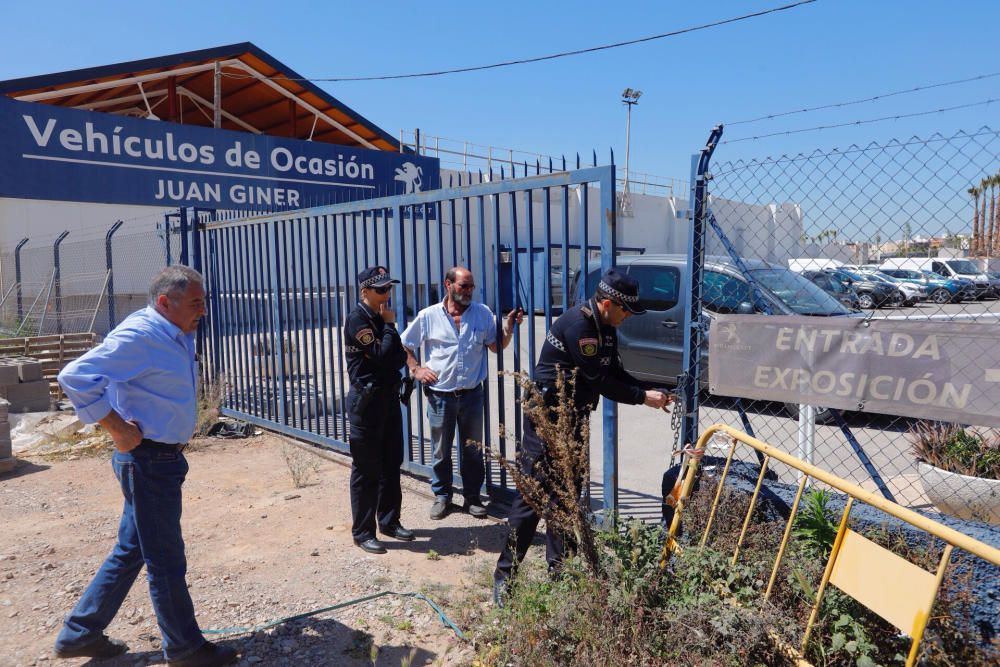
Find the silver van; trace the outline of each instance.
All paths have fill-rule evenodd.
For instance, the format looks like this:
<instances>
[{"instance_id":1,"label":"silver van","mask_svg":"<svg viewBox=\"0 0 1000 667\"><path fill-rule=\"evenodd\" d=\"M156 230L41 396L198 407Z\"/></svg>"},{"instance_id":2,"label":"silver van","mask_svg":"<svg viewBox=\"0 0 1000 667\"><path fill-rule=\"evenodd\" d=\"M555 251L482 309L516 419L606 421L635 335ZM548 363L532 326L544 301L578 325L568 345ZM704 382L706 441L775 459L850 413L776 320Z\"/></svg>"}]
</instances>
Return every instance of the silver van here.
<instances>
[{"instance_id":1,"label":"silver van","mask_svg":"<svg viewBox=\"0 0 1000 667\"><path fill-rule=\"evenodd\" d=\"M638 280L640 288L640 299L647 312L629 317L618 330L619 348L624 368L638 379L660 384L674 384L681 371L683 352L684 295L689 291L686 256L678 254L647 254L617 257L616 266ZM764 304L754 298L749 284L729 257L711 256L706 258L702 290L704 311L710 327L713 314L751 314L769 311L773 314L819 316L850 316L852 311L808 279L781 266L754 259L744 260L751 275L761 288ZM586 285L577 279L573 292L575 304L592 296L600 276L600 264L594 263L589 266Z\"/></svg>"}]
</instances>

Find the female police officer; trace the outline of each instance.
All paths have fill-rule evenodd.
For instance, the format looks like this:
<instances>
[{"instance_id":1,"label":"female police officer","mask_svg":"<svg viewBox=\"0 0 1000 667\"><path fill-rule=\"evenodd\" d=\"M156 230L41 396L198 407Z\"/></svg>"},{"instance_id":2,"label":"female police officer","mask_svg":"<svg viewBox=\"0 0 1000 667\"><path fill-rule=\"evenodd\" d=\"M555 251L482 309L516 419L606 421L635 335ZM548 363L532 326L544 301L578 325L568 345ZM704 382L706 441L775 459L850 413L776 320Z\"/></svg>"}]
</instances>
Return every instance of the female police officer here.
<instances>
[{"instance_id":1,"label":"female police officer","mask_svg":"<svg viewBox=\"0 0 1000 667\"><path fill-rule=\"evenodd\" d=\"M553 396L558 372L568 374L578 368L573 396L574 408L584 415L595 409L600 395L618 402L645 405L660 410L672 400L662 391L645 389L622 368L617 349L617 328L630 315L645 312L638 299L639 286L635 279L610 268L602 277L593 297L585 303L568 310L551 325L534 371L534 381L547 397ZM499 557L494 574L494 601L501 607L515 566L523 559L532 540L540 518L519 493L515 497L508 519L510 534L507 545ZM530 419L524 419L520 464L523 472L546 485L546 476L538 467L546 465L545 444L536 433ZM562 537L547 525L546 556L550 569L558 568L565 549Z\"/></svg>"},{"instance_id":2,"label":"female police officer","mask_svg":"<svg viewBox=\"0 0 1000 667\"><path fill-rule=\"evenodd\" d=\"M353 517L352 535L356 545L368 553L384 554L387 550L376 537L376 517L380 533L405 541L412 541L415 535L400 524L401 503L400 468L403 458L402 424L399 400L400 372L406 362L407 356L395 326L395 313L389 305L392 287L398 280L391 279L383 266L373 266L357 275L361 301L346 316L343 339L351 387L348 397L349 443L353 462L350 480L350 492Z\"/></svg>"}]
</instances>

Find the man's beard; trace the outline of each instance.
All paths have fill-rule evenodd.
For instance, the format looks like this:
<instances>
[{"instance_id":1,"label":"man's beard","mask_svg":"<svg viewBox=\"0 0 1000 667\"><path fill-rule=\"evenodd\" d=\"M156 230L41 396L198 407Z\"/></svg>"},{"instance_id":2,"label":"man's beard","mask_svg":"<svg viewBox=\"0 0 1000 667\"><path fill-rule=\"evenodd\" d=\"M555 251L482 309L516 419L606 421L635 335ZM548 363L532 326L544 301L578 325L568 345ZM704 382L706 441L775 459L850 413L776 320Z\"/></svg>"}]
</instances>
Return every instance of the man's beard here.
<instances>
[{"instance_id":1,"label":"man's beard","mask_svg":"<svg viewBox=\"0 0 1000 667\"><path fill-rule=\"evenodd\" d=\"M458 290L452 290L450 294L452 302L464 308L469 306L472 301L472 294L466 294Z\"/></svg>"}]
</instances>

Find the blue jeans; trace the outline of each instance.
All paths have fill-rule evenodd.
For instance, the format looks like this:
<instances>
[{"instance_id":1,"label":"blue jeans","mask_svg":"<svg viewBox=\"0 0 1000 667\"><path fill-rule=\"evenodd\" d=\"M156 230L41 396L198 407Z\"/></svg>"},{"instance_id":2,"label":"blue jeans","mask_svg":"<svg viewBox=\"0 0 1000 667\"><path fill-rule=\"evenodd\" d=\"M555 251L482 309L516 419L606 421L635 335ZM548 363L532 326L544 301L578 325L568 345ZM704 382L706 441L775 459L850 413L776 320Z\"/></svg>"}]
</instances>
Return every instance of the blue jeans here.
<instances>
[{"instance_id":1,"label":"blue jeans","mask_svg":"<svg viewBox=\"0 0 1000 667\"><path fill-rule=\"evenodd\" d=\"M114 618L142 567L146 565L151 599L161 633L163 653L168 660L180 659L196 651L206 642L196 621L186 582L186 562L180 522L182 505L181 487L189 467L182 453L165 447L144 443L129 453L114 452L112 464L124 496L124 505L116 545L64 623L56 642L56 650L80 648L97 640Z\"/></svg>"},{"instance_id":2,"label":"blue jeans","mask_svg":"<svg viewBox=\"0 0 1000 667\"><path fill-rule=\"evenodd\" d=\"M481 488L485 480L484 454L481 448L483 440L483 389L482 385L460 396L427 392L427 415L429 422L433 447L432 490L437 498L450 501L453 493L452 487L453 479L452 446L457 428L460 446L460 471L465 499L479 501Z\"/></svg>"}]
</instances>

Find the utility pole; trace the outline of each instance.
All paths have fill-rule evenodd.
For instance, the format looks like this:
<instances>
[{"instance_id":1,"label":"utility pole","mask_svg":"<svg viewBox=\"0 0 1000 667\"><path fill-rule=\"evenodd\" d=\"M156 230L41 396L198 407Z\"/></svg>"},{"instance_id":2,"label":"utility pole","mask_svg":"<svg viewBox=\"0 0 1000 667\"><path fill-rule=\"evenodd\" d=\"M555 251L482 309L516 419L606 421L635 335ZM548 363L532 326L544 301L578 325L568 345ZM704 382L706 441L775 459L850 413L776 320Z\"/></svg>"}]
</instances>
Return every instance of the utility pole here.
<instances>
[{"instance_id":1,"label":"utility pole","mask_svg":"<svg viewBox=\"0 0 1000 667\"><path fill-rule=\"evenodd\" d=\"M622 103L626 105L627 109L626 142L625 165L625 173L623 189L619 200L620 204L620 214L624 217L630 217L633 215L629 189L630 136L630 124L632 107L637 104L642 94L641 90L635 90L627 87L622 94Z\"/></svg>"}]
</instances>

